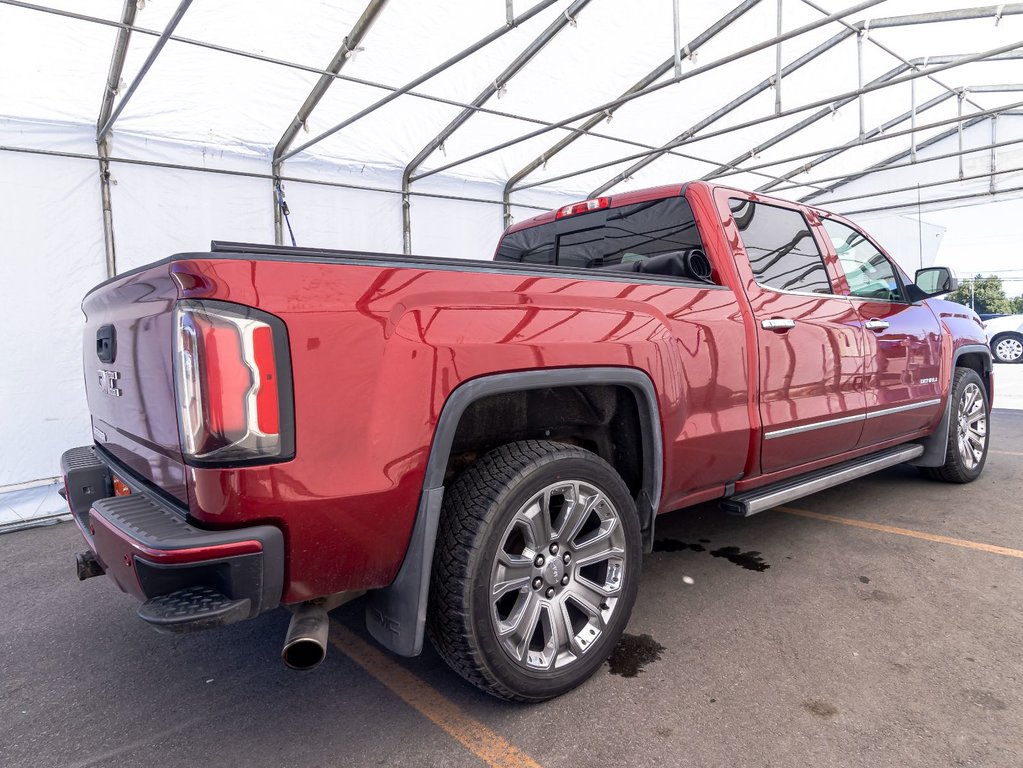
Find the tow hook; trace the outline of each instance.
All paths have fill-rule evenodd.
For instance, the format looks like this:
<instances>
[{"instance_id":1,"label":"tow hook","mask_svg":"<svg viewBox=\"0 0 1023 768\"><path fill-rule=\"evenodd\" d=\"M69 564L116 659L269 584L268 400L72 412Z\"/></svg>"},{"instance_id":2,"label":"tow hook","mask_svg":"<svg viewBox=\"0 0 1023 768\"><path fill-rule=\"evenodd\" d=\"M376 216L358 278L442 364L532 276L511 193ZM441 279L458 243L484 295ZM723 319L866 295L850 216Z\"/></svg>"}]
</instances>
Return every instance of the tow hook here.
<instances>
[{"instance_id":1,"label":"tow hook","mask_svg":"<svg viewBox=\"0 0 1023 768\"><path fill-rule=\"evenodd\" d=\"M79 580L83 581L89 578L104 575L104 570L91 551L77 553L75 557L76 561L76 569Z\"/></svg>"}]
</instances>

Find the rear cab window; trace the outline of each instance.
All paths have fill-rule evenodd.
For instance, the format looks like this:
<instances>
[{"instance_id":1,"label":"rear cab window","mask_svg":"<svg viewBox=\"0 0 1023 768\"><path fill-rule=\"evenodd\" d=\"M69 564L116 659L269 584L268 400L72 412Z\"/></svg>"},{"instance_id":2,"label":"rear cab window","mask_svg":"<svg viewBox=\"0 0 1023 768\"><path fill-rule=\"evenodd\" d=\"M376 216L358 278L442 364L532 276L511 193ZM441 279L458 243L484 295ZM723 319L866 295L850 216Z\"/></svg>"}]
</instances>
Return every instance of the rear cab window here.
<instances>
[{"instance_id":1,"label":"rear cab window","mask_svg":"<svg viewBox=\"0 0 1023 768\"><path fill-rule=\"evenodd\" d=\"M715 284L712 266L706 256L691 207L684 197L679 196L582 213L506 234L498 246L494 261L563 267L572 269L598 270L656 276L687 278Z\"/></svg>"},{"instance_id":2,"label":"rear cab window","mask_svg":"<svg viewBox=\"0 0 1023 768\"><path fill-rule=\"evenodd\" d=\"M806 220L800 212L796 210L738 198L730 198L729 207L747 255L755 280L759 285L781 291L791 291L824 294L834 294L822 254Z\"/></svg>"}]
</instances>

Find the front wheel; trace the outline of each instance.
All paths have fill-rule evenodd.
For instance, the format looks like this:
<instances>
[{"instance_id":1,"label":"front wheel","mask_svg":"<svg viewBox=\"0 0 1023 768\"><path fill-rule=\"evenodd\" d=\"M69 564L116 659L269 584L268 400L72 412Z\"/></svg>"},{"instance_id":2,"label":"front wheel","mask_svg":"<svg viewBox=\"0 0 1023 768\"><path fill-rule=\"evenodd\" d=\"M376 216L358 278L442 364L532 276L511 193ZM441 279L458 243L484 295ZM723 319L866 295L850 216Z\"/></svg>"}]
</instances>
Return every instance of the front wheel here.
<instances>
[{"instance_id":1,"label":"front wheel","mask_svg":"<svg viewBox=\"0 0 1023 768\"><path fill-rule=\"evenodd\" d=\"M974 370L967 368L957 368L953 380L950 396L952 398L946 459L943 466L923 469L924 474L933 479L954 483L970 483L980 476L987 458L989 438L988 429L990 412L986 389L980 377Z\"/></svg>"},{"instance_id":2,"label":"front wheel","mask_svg":"<svg viewBox=\"0 0 1023 768\"><path fill-rule=\"evenodd\" d=\"M610 654L626 627L637 593L641 562L641 536L633 498L617 472L599 456L577 447L549 441L525 441L507 444L484 455L446 490L432 573L428 628L432 643L452 668L482 690L507 700L542 701L569 691L588 679Z\"/></svg>"},{"instance_id":3,"label":"front wheel","mask_svg":"<svg viewBox=\"0 0 1023 768\"><path fill-rule=\"evenodd\" d=\"M1016 333L1007 333L996 336L991 345L993 354L997 362L1004 363L1019 363L1023 362L1023 335Z\"/></svg>"}]
</instances>

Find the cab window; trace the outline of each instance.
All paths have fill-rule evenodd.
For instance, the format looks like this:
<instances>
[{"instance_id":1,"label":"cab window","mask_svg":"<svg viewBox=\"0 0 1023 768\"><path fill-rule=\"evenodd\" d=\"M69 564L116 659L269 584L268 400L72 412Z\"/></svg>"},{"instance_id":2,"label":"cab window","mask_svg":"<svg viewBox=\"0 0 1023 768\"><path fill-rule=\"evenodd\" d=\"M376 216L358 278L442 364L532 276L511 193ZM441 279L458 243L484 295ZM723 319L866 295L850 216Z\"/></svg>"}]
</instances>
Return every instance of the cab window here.
<instances>
[{"instance_id":1,"label":"cab window","mask_svg":"<svg viewBox=\"0 0 1023 768\"><path fill-rule=\"evenodd\" d=\"M740 199L730 199L729 204L733 219L737 227L755 278L758 284L780 290L829 294L833 293L821 252L802 214L796 210Z\"/></svg>"},{"instance_id":2,"label":"cab window","mask_svg":"<svg viewBox=\"0 0 1023 768\"><path fill-rule=\"evenodd\" d=\"M705 254L692 209L685 197L671 197L576 215L509 233L501 240L494 258L499 261L546 265L589 270L605 270L669 277L694 278L709 283L713 282L712 267Z\"/></svg>"},{"instance_id":3,"label":"cab window","mask_svg":"<svg viewBox=\"0 0 1023 768\"><path fill-rule=\"evenodd\" d=\"M829 219L824 219L822 223L835 249L846 277L852 296L867 299L900 302L904 301L901 286L893 265L862 233L842 223Z\"/></svg>"}]
</instances>

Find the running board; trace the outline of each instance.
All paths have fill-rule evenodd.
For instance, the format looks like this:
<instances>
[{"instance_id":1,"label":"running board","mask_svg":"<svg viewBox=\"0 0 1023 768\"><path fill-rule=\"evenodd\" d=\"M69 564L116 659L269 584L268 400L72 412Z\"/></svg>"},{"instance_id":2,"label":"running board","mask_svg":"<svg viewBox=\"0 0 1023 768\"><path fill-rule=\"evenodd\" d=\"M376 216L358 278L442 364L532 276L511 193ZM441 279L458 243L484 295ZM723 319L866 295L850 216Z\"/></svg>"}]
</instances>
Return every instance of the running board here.
<instances>
[{"instance_id":1,"label":"running board","mask_svg":"<svg viewBox=\"0 0 1023 768\"><path fill-rule=\"evenodd\" d=\"M904 444L856 459L750 491L722 499L719 506L730 514L747 517L814 493L916 458L924 452L924 447L917 444Z\"/></svg>"}]
</instances>

